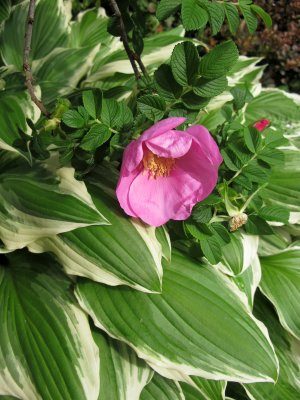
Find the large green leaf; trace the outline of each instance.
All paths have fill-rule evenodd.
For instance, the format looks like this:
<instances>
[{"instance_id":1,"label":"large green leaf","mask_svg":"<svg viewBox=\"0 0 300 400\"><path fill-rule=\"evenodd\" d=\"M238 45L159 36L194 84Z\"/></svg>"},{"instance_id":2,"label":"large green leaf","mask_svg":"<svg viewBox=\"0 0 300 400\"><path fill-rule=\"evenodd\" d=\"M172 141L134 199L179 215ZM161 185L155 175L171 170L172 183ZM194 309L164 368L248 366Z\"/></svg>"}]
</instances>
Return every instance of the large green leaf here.
<instances>
[{"instance_id":1,"label":"large green leaf","mask_svg":"<svg viewBox=\"0 0 300 400\"><path fill-rule=\"evenodd\" d=\"M39 60L34 62L32 68L34 74L36 78L36 83L40 85L42 92L42 98L45 104L53 102L56 98L56 97L65 95L73 91L76 87L81 79L85 76L92 64L94 58L99 49L99 45L95 47L71 48L55 48L50 54Z\"/></svg>"},{"instance_id":2,"label":"large green leaf","mask_svg":"<svg viewBox=\"0 0 300 400\"><path fill-rule=\"evenodd\" d=\"M1 111L0 116L0 148L11 151L18 152L29 160L29 155L25 146L25 149L20 147L22 142L19 130L25 133L29 133L29 128L26 122L27 117L35 122L40 117L40 112L31 100L26 88L25 89L23 75L16 73L3 76L3 81L5 86L5 90L0 91L0 107ZM39 88L36 88L37 95L39 92Z\"/></svg>"},{"instance_id":3,"label":"large green leaf","mask_svg":"<svg viewBox=\"0 0 300 400\"><path fill-rule=\"evenodd\" d=\"M59 235L38 240L30 245L30 250L36 252L51 251L57 256L67 273L86 277L90 279L110 285L116 285L125 284L139 290L156 292L161 290L162 268L161 262L162 252L162 247L155 235L155 228L147 226L136 219L129 218L123 214L115 198L108 188L106 193L102 187L87 185L95 204L105 215L111 223L109 227L97 226L78 229Z\"/></svg>"},{"instance_id":4,"label":"large green leaf","mask_svg":"<svg viewBox=\"0 0 300 400\"><path fill-rule=\"evenodd\" d=\"M90 330L87 316L78 306L71 290L71 281L64 276L57 265L50 257L42 256L35 256L20 252L7 255L0 268L0 393L12 395L25 400L77 400L97 400L99 389L99 354Z\"/></svg>"},{"instance_id":5,"label":"large green leaf","mask_svg":"<svg viewBox=\"0 0 300 400\"><path fill-rule=\"evenodd\" d=\"M144 387L151 379L153 372L147 365L144 360L139 359L135 353L130 347L123 343L115 340L98 330L93 330L92 334L99 351L101 357L100 374L100 391L98 400L139 400L142 391Z\"/></svg>"},{"instance_id":6,"label":"large green leaf","mask_svg":"<svg viewBox=\"0 0 300 400\"><path fill-rule=\"evenodd\" d=\"M261 191L260 194L268 205L276 205L284 208L290 210L290 222L295 223L300 217L300 150L293 148L282 149L285 157L283 165L277 167L273 167L271 177L268 186Z\"/></svg>"},{"instance_id":7,"label":"large green leaf","mask_svg":"<svg viewBox=\"0 0 300 400\"><path fill-rule=\"evenodd\" d=\"M106 219L95 206L83 182L77 181L74 177L74 169L65 167L53 174L37 167L31 169L17 160L14 168L0 174L0 238L10 250L23 247L40 237L57 234L85 226L108 224Z\"/></svg>"},{"instance_id":8,"label":"large green leaf","mask_svg":"<svg viewBox=\"0 0 300 400\"><path fill-rule=\"evenodd\" d=\"M199 377L191 376L189 384L185 383L180 383L184 393L186 400L223 400L225 395L226 382L224 381L207 380Z\"/></svg>"},{"instance_id":9,"label":"large green leaf","mask_svg":"<svg viewBox=\"0 0 300 400\"><path fill-rule=\"evenodd\" d=\"M262 275L260 286L263 292L270 300L274 305L278 313L281 322L284 327L297 338L300 339L300 294L299 290L300 280L300 248L296 247L267 257L261 257Z\"/></svg>"},{"instance_id":10,"label":"large green leaf","mask_svg":"<svg viewBox=\"0 0 300 400\"><path fill-rule=\"evenodd\" d=\"M262 324L255 320L241 299L237 288L229 279L209 265L199 265L176 251L172 255L172 263L164 269L163 294L147 294L124 287L113 288L86 280L79 281L76 291L80 304L92 317L95 323L114 337L124 341L135 349L140 358L144 358L157 372L169 378L185 380L187 373L210 379L225 379L244 382L271 381L276 380L277 370L277 360L265 328Z\"/></svg>"},{"instance_id":11,"label":"large green leaf","mask_svg":"<svg viewBox=\"0 0 300 400\"><path fill-rule=\"evenodd\" d=\"M65 6L63 0L40 0L37 4L35 12L31 50L31 57L34 61L48 55L54 48L65 46L67 38L69 15ZM6 21L0 36L0 41L1 55L6 65L15 65L19 71L22 71L23 59L23 52L25 28L29 2L26 1L19 4L15 7Z\"/></svg>"},{"instance_id":12,"label":"large green leaf","mask_svg":"<svg viewBox=\"0 0 300 400\"><path fill-rule=\"evenodd\" d=\"M144 389L141 394L140 400L186 400L179 385L178 382L168 379L164 378L158 374L155 373L151 381Z\"/></svg>"},{"instance_id":13,"label":"large green leaf","mask_svg":"<svg viewBox=\"0 0 300 400\"><path fill-rule=\"evenodd\" d=\"M238 275L245 271L250 265L253 259L256 255L258 246L258 237L244 234L237 232L232 234L231 233L231 238L230 243L226 244L222 247L222 258L221 262L217 265L221 271L229 275Z\"/></svg>"},{"instance_id":14,"label":"large green leaf","mask_svg":"<svg viewBox=\"0 0 300 400\"><path fill-rule=\"evenodd\" d=\"M244 386L251 400L295 400L299 398L300 389L299 374L300 376L299 355L299 342L294 339L283 329L270 306L264 303L262 299L256 302L255 313L258 318L262 319L266 325L270 333L270 336L275 348L279 360L280 368L279 377L275 385L267 383L257 383Z\"/></svg>"}]
</instances>

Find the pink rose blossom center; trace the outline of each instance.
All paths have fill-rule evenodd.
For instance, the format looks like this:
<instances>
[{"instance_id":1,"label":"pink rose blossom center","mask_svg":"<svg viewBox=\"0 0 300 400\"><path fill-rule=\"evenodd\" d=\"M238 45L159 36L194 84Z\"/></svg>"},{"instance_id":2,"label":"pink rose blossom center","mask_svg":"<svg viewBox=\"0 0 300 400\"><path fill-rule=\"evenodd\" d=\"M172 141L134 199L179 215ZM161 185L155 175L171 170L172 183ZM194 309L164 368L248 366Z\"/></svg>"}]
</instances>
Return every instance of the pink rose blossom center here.
<instances>
[{"instance_id":1,"label":"pink rose blossom center","mask_svg":"<svg viewBox=\"0 0 300 400\"><path fill-rule=\"evenodd\" d=\"M176 162L176 160L172 158L167 158L158 156L149 150L146 150L143 159L144 173L149 173L149 177L155 179L159 177L168 177L173 169L174 169Z\"/></svg>"}]
</instances>

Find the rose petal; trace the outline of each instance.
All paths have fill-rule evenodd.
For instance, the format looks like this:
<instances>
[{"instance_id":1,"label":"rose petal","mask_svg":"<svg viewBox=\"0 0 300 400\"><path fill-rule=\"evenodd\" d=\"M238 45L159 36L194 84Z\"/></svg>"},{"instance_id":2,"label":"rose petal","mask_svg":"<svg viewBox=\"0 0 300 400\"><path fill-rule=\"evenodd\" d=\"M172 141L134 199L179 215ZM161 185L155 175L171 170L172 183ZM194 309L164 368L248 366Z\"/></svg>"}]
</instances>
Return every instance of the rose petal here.
<instances>
[{"instance_id":1,"label":"rose petal","mask_svg":"<svg viewBox=\"0 0 300 400\"><path fill-rule=\"evenodd\" d=\"M126 148L123 155L122 165L122 169L123 167L129 172L133 172L138 166L142 160L143 158L143 149L142 142L138 140L135 140L130 143ZM124 169L124 173L125 175L125 171Z\"/></svg>"},{"instance_id":2,"label":"rose petal","mask_svg":"<svg viewBox=\"0 0 300 400\"><path fill-rule=\"evenodd\" d=\"M143 141L160 135L175 128L183 123L186 119L187 118L181 117L169 117L158 122L149 128L145 131L144 132L139 139Z\"/></svg>"},{"instance_id":3,"label":"rose petal","mask_svg":"<svg viewBox=\"0 0 300 400\"><path fill-rule=\"evenodd\" d=\"M218 147L215 141L209 132L204 126L200 125L195 125L190 127L185 131L187 132L193 136L197 142L201 147L205 155L210 159L213 164L217 164L219 166L223 161L223 159L221 155Z\"/></svg>"},{"instance_id":4,"label":"rose petal","mask_svg":"<svg viewBox=\"0 0 300 400\"><path fill-rule=\"evenodd\" d=\"M146 141L147 148L155 154L161 157L172 158L176 158L181 157L186 154L189 150L191 146L193 140L191 136L185 132L179 131L171 131L166 132L162 135L157 136Z\"/></svg>"},{"instance_id":5,"label":"rose petal","mask_svg":"<svg viewBox=\"0 0 300 400\"><path fill-rule=\"evenodd\" d=\"M160 177L156 179L150 178L146 175L141 173L134 179L130 187L129 194L129 202L136 215L148 224L156 227L161 225L172 219L182 220L187 218L190 214L191 210L191 197L194 198L196 193L199 189L200 183L194 179L190 179L182 174L174 171L169 177Z\"/></svg>"},{"instance_id":6,"label":"rose petal","mask_svg":"<svg viewBox=\"0 0 300 400\"><path fill-rule=\"evenodd\" d=\"M197 142L194 142L191 147L190 151L183 157L176 160L176 170L182 174L182 175L189 176L189 179L193 179L198 181L201 183L201 187L199 191L195 195L195 201L193 205L198 202L206 198L213 190L216 185L218 177L218 164L216 163L214 164L210 162L203 156L202 149Z\"/></svg>"},{"instance_id":7,"label":"rose petal","mask_svg":"<svg viewBox=\"0 0 300 400\"><path fill-rule=\"evenodd\" d=\"M137 217L136 213L133 210L129 202L129 192L130 186L132 182L137 176L141 171L141 169L136 169L133 173L129 173L125 170L125 166L122 164L121 172L120 173L120 177L117 185L116 192L117 198L120 204L120 205L125 212L127 214L134 217Z\"/></svg>"}]
</instances>

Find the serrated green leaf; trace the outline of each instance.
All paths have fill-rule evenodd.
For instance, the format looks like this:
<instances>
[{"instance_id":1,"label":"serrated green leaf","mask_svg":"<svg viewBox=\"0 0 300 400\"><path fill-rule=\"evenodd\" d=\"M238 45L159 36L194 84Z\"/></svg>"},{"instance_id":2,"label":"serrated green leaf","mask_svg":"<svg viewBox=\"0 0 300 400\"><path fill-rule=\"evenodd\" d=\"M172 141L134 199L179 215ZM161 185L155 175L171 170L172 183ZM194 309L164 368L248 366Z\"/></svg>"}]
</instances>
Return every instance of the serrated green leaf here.
<instances>
[{"instance_id":1,"label":"serrated green leaf","mask_svg":"<svg viewBox=\"0 0 300 400\"><path fill-rule=\"evenodd\" d=\"M256 128L248 127L250 128L245 127L243 132L245 143L248 149L254 154L258 152L262 145L262 141L261 134Z\"/></svg>"},{"instance_id":2,"label":"serrated green leaf","mask_svg":"<svg viewBox=\"0 0 300 400\"><path fill-rule=\"evenodd\" d=\"M96 105L93 92L90 90L88 91L84 91L82 95L83 104L86 110L92 118L96 119L97 118L97 114Z\"/></svg>"},{"instance_id":3,"label":"serrated green leaf","mask_svg":"<svg viewBox=\"0 0 300 400\"><path fill-rule=\"evenodd\" d=\"M204 77L210 79L218 78L223 75L227 74L236 62L238 58L238 50L236 46L233 41L230 40L216 46L206 55L201 59L199 69L199 73Z\"/></svg>"},{"instance_id":4,"label":"serrated green leaf","mask_svg":"<svg viewBox=\"0 0 300 400\"><path fill-rule=\"evenodd\" d=\"M192 30L197 30L201 29L205 27L208 21L208 14L205 8L201 7L197 0L182 0L182 6L181 11L183 26L187 31Z\"/></svg>"},{"instance_id":5,"label":"serrated green leaf","mask_svg":"<svg viewBox=\"0 0 300 400\"><path fill-rule=\"evenodd\" d=\"M249 33L253 33L256 31L258 23L255 13L252 10L251 5L247 4L246 2L240 1L239 1L238 5L244 17Z\"/></svg>"},{"instance_id":6,"label":"serrated green leaf","mask_svg":"<svg viewBox=\"0 0 300 400\"><path fill-rule=\"evenodd\" d=\"M206 239L202 239L200 242L200 246L202 251L203 251L204 255L210 263L214 265L220 262L221 261L222 253L221 246L216 236L211 236L213 237L207 237Z\"/></svg>"},{"instance_id":7,"label":"serrated green leaf","mask_svg":"<svg viewBox=\"0 0 300 400\"><path fill-rule=\"evenodd\" d=\"M64 275L53 259L48 256L38 256L20 252L6 255L6 267L0 265L0 299L1 303L0 322L0 393L5 393L13 395L19 398L37 400L68 399L81 400L86 399L97 400L99 389L99 370L100 364L99 353L92 337L87 316L78 306L71 290L72 282Z\"/></svg>"},{"instance_id":8,"label":"serrated green leaf","mask_svg":"<svg viewBox=\"0 0 300 400\"><path fill-rule=\"evenodd\" d=\"M255 4L251 4L251 9L261 17L263 21L267 28L271 28L272 26L272 20L269 14L266 12L259 6Z\"/></svg>"},{"instance_id":9,"label":"serrated green leaf","mask_svg":"<svg viewBox=\"0 0 300 400\"><path fill-rule=\"evenodd\" d=\"M191 375L201 376L207 379L226 379L251 383L258 380L271 381L277 378L277 360L271 344L262 325L255 320L241 298L238 290L234 284L214 268L193 261L179 252L172 252L172 264L164 268L164 288L161 294L147 294L124 287L113 288L86 280L78 282L76 294L81 306L90 314L95 323L114 337L124 341L137 351L139 357L147 359L148 363L162 375L170 378Z\"/></svg>"},{"instance_id":10,"label":"serrated green leaf","mask_svg":"<svg viewBox=\"0 0 300 400\"><path fill-rule=\"evenodd\" d=\"M222 200L220 196L216 194L212 194L208 196L208 197L201 201L201 205L214 205L218 204L222 202Z\"/></svg>"},{"instance_id":11,"label":"serrated green leaf","mask_svg":"<svg viewBox=\"0 0 300 400\"><path fill-rule=\"evenodd\" d=\"M158 5L156 12L156 15L159 21L161 21L167 18L178 10L180 6L182 1L180 0L161 0Z\"/></svg>"},{"instance_id":12,"label":"serrated green leaf","mask_svg":"<svg viewBox=\"0 0 300 400\"><path fill-rule=\"evenodd\" d=\"M289 215L289 211L286 209L280 206L264 206L259 212L259 216L267 220L268 221L282 222L286 224L288 223Z\"/></svg>"},{"instance_id":13,"label":"serrated green leaf","mask_svg":"<svg viewBox=\"0 0 300 400\"><path fill-rule=\"evenodd\" d=\"M216 237L217 234L219 243L223 246L224 245L230 243L231 239L231 234L229 233L227 228L220 223L212 223L210 226L213 230Z\"/></svg>"},{"instance_id":14,"label":"serrated green leaf","mask_svg":"<svg viewBox=\"0 0 300 400\"><path fill-rule=\"evenodd\" d=\"M224 21L225 16L225 12L224 5L221 3L217 3L211 2L207 0L200 0L200 4L203 4L204 8L207 10L209 18L209 22L212 30L212 35L216 35L220 30Z\"/></svg>"},{"instance_id":15,"label":"serrated green leaf","mask_svg":"<svg viewBox=\"0 0 300 400\"><path fill-rule=\"evenodd\" d=\"M105 143L110 138L111 134L111 132L107 126L102 124L94 124L90 129L83 138L80 144L81 148L87 151L94 151L99 147Z\"/></svg>"},{"instance_id":16,"label":"serrated green leaf","mask_svg":"<svg viewBox=\"0 0 300 400\"><path fill-rule=\"evenodd\" d=\"M175 79L179 84L183 86L187 86L193 84L195 78L198 72L199 58L197 50L195 46L190 42L184 42L176 45L172 53L171 60L171 67L173 75Z\"/></svg>"},{"instance_id":17,"label":"serrated green leaf","mask_svg":"<svg viewBox=\"0 0 300 400\"><path fill-rule=\"evenodd\" d=\"M62 121L68 126L74 128L83 128L85 124L85 120L79 112L75 110L69 110L65 112L62 117Z\"/></svg>"},{"instance_id":18,"label":"serrated green leaf","mask_svg":"<svg viewBox=\"0 0 300 400\"><path fill-rule=\"evenodd\" d=\"M149 119L155 121L155 122L163 118L165 112L166 106L165 102L162 97L151 95L144 95L138 99L137 103L139 111L143 114Z\"/></svg>"},{"instance_id":19,"label":"serrated green leaf","mask_svg":"<svg viewBox=\"0 0 300 400\"><path fill-rule=\"evenodd\" d=\"M203 206L200 202L193 207L192 216L193 220L200 223L207 223L211 220L212 216L212 212L211 207L207 206Z\"/></svg>"},{"instance_id":20,"label":"serrated green leaf","mask_svg":"<svg viewBox=\"0 0 300 400\"><path fill-rule=\"evenodd\" d=\"M236 166L226 150L224 149L222 149L221 152L223 159L224 162L227 167L232 171L238 171L239 169L240 168Z\"/></svg>"},{"instance_id":21,"label":"serrated green leaf","mask_svg":"<svg viewBox=\"0 0 300 400\"><path fill-rule=\"evenodd\" d=\"M194 93L205 98L207 97L209 98L214 97L220 94L227 88L228 84L227 78L224 76L219 77L221 78L211 79L213 80L202 78L200 78L195 84L193 88Z\"/></svg>"},{"instance_id":22,"label":"serrated green leaf","mask_svg":"<svg viewBox=\"0 0 300 400\"><path fill-rule=\"evenodd\" d=\"M135 27L133 30L132 37L132 45L134 50L136 54L141 55L143 51L144 48L143 33L140 28Z\"/></svg>"},{"instance_id":23,"label":"serrated green leaf","mask_svg":"<svg viewBox=\"0 0 300 400\"><path fill-rule=\"evenodd\" d=\"M172 71L170 66L166 64L163 64L155 71L154 76L156 82L156 86L159 94L167 100L173 100L179 98L182 92L182 88L176 81L173 76Z\"/></svg>"},{"instance_id":24,"label":"serrated green leaf","mask_svg":"<svg viewBox=\"0 0 300 400\"><path fill-rule=\"evenodd\" d=\"M267 182L269 178L270 174L270 172L268 169L264 168L255 160L249 163L244 169L243 167L243 175L244 175L253 182L259 183L262 184Z\"/></svg>"},{"instance_id":25,"label":"serrated green leaf","mask_svg":"<svg viewBox=\"0 0 300 400\"><path fill-rule=\"evenodd\" d=\"M209 102L210 99L198 96L192 91L188 91L190 92L185 93L181 98L184 105L188 108L192 110L200 110L200 109L205 107Z\"/></svg>"},{"instance_id":26,"label":"serrated green leaf","mask_svg":"<svg viewBox=\"0 0 300 400\"><path fill-rule=\"evenodd\" d=\"M252 94L251 93L248 88L240 87L235 87L230 90L230 91L234 98L233 104L235 109L238 110L242 109L246 103L250 102L253 98Z\"/></svg>"},{"instance_id":27,"label":"serrated green leaf","mask_svg":"<svg viewBox=\"0 0 300 400\"><path fill-rule=\"evenodd\" d=\"M119 110L118 102L116 100L112 99L103 99L102 104L101 115L100 117L102 122L109 127L113 128L117 128L120 123Z\"/></svg>"},{"instance_id":28,"label":"serrated green leaf","mask_svg":"<svg viewBox=\"0 0 300 400\"><path fill-rule=\"evenodd\" d=\"M247 223L244 225L246 232L250 234L251 235L269 235L273 234L273 231L269 224L263 219L258 216L253 215L249 215Z\"/></svg>"},{"instance_id":29,"label":"serrated green leaf","mask_svg":"<svg viewBox=\"0 0 300 400\"><path fill-rule=\"evenodd\" d=\"M98 400L105 399L132 400L139 400L141 392L143 391L144 386L148 384L151 379L153 372L145 362L146 361L140 359L132 349L124 343L111 338L102 331L94 329L92 332L93 338L101 356L100 373L100 390Z\"/></svg>"},{"instance_id":30,"label":"serrated green leaf","mask_svg":"<svg viewBox=\"0 0 300 400\"><path fill-rule=\"evenodd\" d=\"M279 166L283 164L284 162L284 153L280 150L273 148L265 148L258 153L258 159L260 159L269 164L272 166Z\"/></svg>"},{"instance_id":31,"label":"serrated green leaf","mask_svg":"<svg viewBox=\"0 0 300 400\"><path fill-rule=\"evenodd\" d=\"M235 5L230 2L225 2L224 4L226 17L227 19L229 28L231 33L235 33L236 32L238 28L240 23L240 19L238 11Z\"/></svg>"}]
</instances>

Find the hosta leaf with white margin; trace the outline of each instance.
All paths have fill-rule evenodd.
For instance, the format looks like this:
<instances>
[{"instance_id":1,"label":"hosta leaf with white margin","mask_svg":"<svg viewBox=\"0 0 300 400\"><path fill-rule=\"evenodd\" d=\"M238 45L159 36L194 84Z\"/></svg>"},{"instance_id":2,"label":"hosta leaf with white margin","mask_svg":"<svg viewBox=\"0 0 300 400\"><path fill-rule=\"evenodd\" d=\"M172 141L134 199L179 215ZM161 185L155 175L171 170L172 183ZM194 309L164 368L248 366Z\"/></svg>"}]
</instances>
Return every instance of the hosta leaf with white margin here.
<instances>
[{"instance_id":1,"label":"hosta leaf with white margin","mask_svg":"<svg viewBox=\"0 0 300 400\"><path fill-rule=\"evenodd\" d=\"M79 82L86 74L89 70L98 51L100 45L93 47L86 47L77 49L73 48L55 48L50 54L39 60L33 62L32 68L34 76L36 77L36 83L40 85L42 92L42 98L46 105L47 104L53 102L58 96L62 96L67 94L74 90Z\"/></svg>"},{"instance_id":2,"label":"hosta leaf with white margin","mask_svg":"<svg viewBox=\"0 0 300 400\"><path fill-rule=\"evenodd\" d=\"M283 165L276 167L276 166L272 168L272 173L267 187L264 188L260 193L267 205L273 205L280 206L290 211L290 217L289 219L290 223L297 223L300 219L300 150L292 148L282 149L284 156L284 161Z\"/></svg>"},{"instance_id":3,"label":"hosta leaf with white margin","mask_svg":"<svg viewBox=\"0 0 300 400\"><path fill-rule=\"evenodd\" d=\"M14 74L0 75L0 79L4 86L4 90L0 90L0 107L1 111L0 116L0 148L11 151L17 152L28 159L30 158L29 154L26 151L17 149L18 143L21 139L19 130L28 134L31 132L25 120L28 118L36 122L40 115L40 111L31 100L28 92L24 84L24 77L20 74L16 73ZM40 90L36 87L36 93L39 94Z\"/></svg>"},{"instance_id":4,"label":"hosta leaf with white margin","mask_svg":"<svg viewBox=\"0 0 300 400\"><path fill-rule=\"evenodd\" d=\"M223 400L225 395L226 381L208 380L195 376L191 376L186 382L189 384L181 382L180 384L183 390L186 400Z\"/></svg>"},{"instance_id":5,"label":"hosta leaf with white margin","mask_svg":"<svg viewBox=\"0 0 300 400\"><path fill-rule=\"evenodd\" d=\"M299 357L300 343L290 335L283 329L269 304L265 304L260 297L260 300L256 299L255 315L265 323L270 333L270 336L279 360L280 368L278 380L275 384L263 383L259 383L244 385L244 387L251 400L295 400L299 398L300 388L300 383L299 378L300 374Z\"/></svg>"},{"instance_id":6,"label":"hosta leaf with white margin","mask_svg":"<svg viewBox=\"0 0 300 400\"><path fill-rule=\"evenodd\" d=\"M241 274L249 267L253 259L257 255L258 241L258 237L253 235L249 235L243 234L239 232L231 233L231 242L222 246L222 258L221 262L217 264L217 267L224 273L232 276Z\"/></svg>"},{"instance_id":7,"label":"hosta leaf with white margin","mask_svg":"<svg viewBox=\"0 0 300 400\"><path fill-rule=\"evenodd\" d=\"M156 292L161 290L162 268L161 262L162 252L162 247L155 235L155 228L144 224L136 219L128 218L121 210L115 198L113 189L101 186L88 185L88 189L96 206L103 212L110 222L109 229L104 226L81 228L56 236L41 239L29 246L30 250L36 252L51 251L56 255L68 274L81 276L110 285L128 285L139 290Z\"/></svg>"},{"instance_id":8,"label":"hosta leaf with white margin","mask_svg":"<svg viewBox=\"0 0 300 400\"><path fill-rule=\"evenodd\" d=\"M149 384L145 386L141 394L140 399L141 400L185 400L185 396L183 395L182 390L177 381L170 380L163 377L156 373L155 373Z\"/></svg>"},{"instance_id":9,"label":"hosta leaf with white margin","mask_svg":"<svg viewBox=\"0 0 300 400\"><path fill-rule=\"evenodd\" d=\"M300 247L290 248L277 254L265 257L261 257L262 277L260 287L263 292L274 305L278 313L280 321L284 328L300 340L300 294L299 290L300 284Z\"/></svg>"},{"instance_id":10,"label":"hosta leaf with white margin","mask_svg":"<svg viewBox=\"0 0 300 400\"><path fill-rule=\"evenodd\" d=\"M277 360L265 327L252 316L236 286L225 275L208 265L200 265L178 252L173 252L171 264L164 268L163 290L161 294L147 294L124 287L110 287L87 280L78 281L76 295L81 305L92 317L96 325L114 337L125 342L135 349L139 357L144 358L152 368L164 376L176 380L185 380L186 375L202 376L207 379L224 379L242 382L275 381L277 374Z\"/></svg>"},{"instance_id":11,"label":"hosta leaf with white margin","mask_svg":"<svg viewBox=\"0 0 300 400\"><path fill-rule=\"evenodd\" d=\"M73 48L87 47L92 46L96 46L100 43L102 44L111 40L111 35L107 31L108 18L103 14L103 10L100 6L97 10L87 10L78 14L75 21L71 23L71 27L70 34L68 38L68 46Z\"/></svg>"},{"instance_id":12,"label":"hosta leaf with white margin","mask_svg":"<svg viewBox=\"0 0 300 400\"><path fill-rule=\"evenodd\" d=\"M46 56L54 49L58 47L62 47L66 44L68 29L69 15L65 6L63 0L38 0L36 7L34 21L34 25L31 48L31 59L36 60ZM1 55L3 60L6 65L15 65L18 70L22 72L23 58L23 52L25 28L29 2L25 1L15 7L6 21L0 36L0 41Z\"/></svg>"},{"instance_id":13,"label":"hosta leaf with white margin","mask_svg":"<svg viewBox=\"0 0 300 400\"><path fill-rule=\"evenodd\" d=\"M246 294L247 298L247 305L252 309L253 307L255 294L260 282L261 278L261 269L259 257L256 253L253 258L249 267L239 275L232 278L233 280L241 291Z\"/></svg>"},{"instance_id":14,"label":"hosta leaf with white margin","mask_svg":"<svg viewBox=\"0 0 300 400\"><path fill-rule=\"evenodd\" d=\"M260 236L259 240L258 255L261 256L268 256L279 252L284 250L291 244L292 240L291 233L287 232L286 227L273 227L273 234L265 236Z\"/></svg>"},{"instance_id":15,"label":"hosta leaf with white margin","mask_svg":"<svg viewBox=\"0 0 300 400\"><path fill-rule=\"evenodd\" d=\"M10 250L21 248L41 237L53 235L75 229L83 226L109 224L107 220L94 205L84 183L76 180L74 176L74 169L65 167L58 170L53 174L41 168L36 167L32 169L17 160L15 167L0 174L0 238Z\"/></svg>"},{"instance_id":16,"label":"hosta leaf with white margin","mask_svg":"<svg viewBox=\"0 0 300 400\"><path fill-rule=\"evenodd\" d=\"M100 390L98 400L106 400L110 399L123 400L139 400L142 391L144 387L152 378L153 372L145 362L146 361L140 359L132 349L124 343L113 339L99 330L94 329L92 333L95 343L99 349L101 359L100 368Z\"/></svg>"},{"instance_id":17,"label":"hosta leaf with white margin","mask_svg":"<svg viewBox=\"0 0 300 400\"><path fill-rule=\"evenodd\" d=\"M12 395L25 400L86 400L97 400L99 391L99 354L98 349L93 340L89 325L87 316L79 307L71 290L71 281L62 274L57 264L48 256L35 256L22 252L8 254L5 264L0 266L0 382L0 393Z\"/></svg>"}]
</instances>

